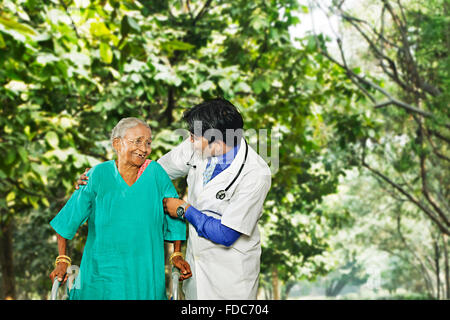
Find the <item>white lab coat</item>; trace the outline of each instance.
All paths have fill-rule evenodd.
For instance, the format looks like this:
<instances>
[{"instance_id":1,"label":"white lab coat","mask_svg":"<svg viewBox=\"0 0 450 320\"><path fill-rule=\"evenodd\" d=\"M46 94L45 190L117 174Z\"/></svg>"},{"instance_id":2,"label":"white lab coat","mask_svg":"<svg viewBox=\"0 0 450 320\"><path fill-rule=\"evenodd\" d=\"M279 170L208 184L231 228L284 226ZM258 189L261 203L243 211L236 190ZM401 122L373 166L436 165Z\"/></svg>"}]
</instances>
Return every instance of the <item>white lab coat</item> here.
<instances>
[{"instance_id":1,"label":"white lab coat","mask_svg":"<svg viewBox=\"0 0 450 320\"><path fill-rule=\"evenodd\" d=\"M243 138L237 155L228 168L223 171L203 186L203 173L209 160L200 158L193 150L193 144L187 139L164 156L158 161L166 171L172 180L187 175L188 193L188 203L204 213L221 220L221 223L241 233L237 241L229 247L217 244L198 235L194 227L189 223L189 233L186 254L186 261L191 265L192 277L184 281L183 288L186 299L256 299L260 266L261 244L257 223L261 215L264 201L271 185L271 172L265 161L248 145L247 160L238 178L227 192L224 200L215 199L217 191L225 189L237 174L244 160L246 147Z\"/></svg>"}]
</instances>

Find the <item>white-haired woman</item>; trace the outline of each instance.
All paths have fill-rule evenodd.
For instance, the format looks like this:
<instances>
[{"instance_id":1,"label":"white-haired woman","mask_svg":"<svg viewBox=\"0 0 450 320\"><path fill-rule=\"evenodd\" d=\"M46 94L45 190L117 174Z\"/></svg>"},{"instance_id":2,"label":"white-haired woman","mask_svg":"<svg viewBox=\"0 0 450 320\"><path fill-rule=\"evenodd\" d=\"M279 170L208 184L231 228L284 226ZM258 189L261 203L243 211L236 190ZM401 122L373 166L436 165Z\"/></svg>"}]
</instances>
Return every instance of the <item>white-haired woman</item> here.
<instances>
[{"instance_id":1,"label":"white-haired woman","mask_svg":"<svg viewBox=\"0 0 450 320\"><path fill-rule=\"evenodd\" d=\"M107 161L96 166L88 172L90 183L75 191L64 207L50 223L58 235L58 243L59 255L55 263L55 268L49 277L63 279L71 258L66 256L66 239L73 239L80 225L88 220L88 234L80 267L80 274L68 298L73 299L166 299L165 288L164 241L175 241L175 251L180 251L180 243L186 238L186 226L184 221L171 218L163 212L163 198L178 197L176 190L165 171L157 162L153 161L142 171L141 167L151 151L151 129L145 122L136 118L124 118L114 128L111 135L112 144L117 156L117 160ZM173 258L173 263L183 272L182 280L191 277L191 271L189 265L180 254Z\"/></svg>"}]
</instances>

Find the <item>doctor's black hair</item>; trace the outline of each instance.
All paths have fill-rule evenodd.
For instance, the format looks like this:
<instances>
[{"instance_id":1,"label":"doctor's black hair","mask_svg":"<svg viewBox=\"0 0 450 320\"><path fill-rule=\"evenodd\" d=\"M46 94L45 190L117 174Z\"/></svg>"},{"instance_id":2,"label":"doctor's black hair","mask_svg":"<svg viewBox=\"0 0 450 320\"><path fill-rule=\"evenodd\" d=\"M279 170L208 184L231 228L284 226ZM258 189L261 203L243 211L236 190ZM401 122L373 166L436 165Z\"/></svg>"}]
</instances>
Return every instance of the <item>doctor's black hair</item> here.
<instances>
[{"instance_id":1,"label":"doctor's black hair","mask_svg":"<svg viewBox=\"0 0 450 320\"><path fill-rule=\"evenodd\" d=\"M199 128L194 126L201 125L201 135L205 137L211 143L218 138L228 145L233 146L240 143L243 132L243 125L244 125L242 116L235 106L230 102L222 98L216 98L214 99L207 100L185 111L183 115L183 120L187 122L189 133L199 133ZM216 130L222 134L210 134L210 132ZM233 136L228 135L230 132L234 132Z\"/></svg>"}]
</instances>

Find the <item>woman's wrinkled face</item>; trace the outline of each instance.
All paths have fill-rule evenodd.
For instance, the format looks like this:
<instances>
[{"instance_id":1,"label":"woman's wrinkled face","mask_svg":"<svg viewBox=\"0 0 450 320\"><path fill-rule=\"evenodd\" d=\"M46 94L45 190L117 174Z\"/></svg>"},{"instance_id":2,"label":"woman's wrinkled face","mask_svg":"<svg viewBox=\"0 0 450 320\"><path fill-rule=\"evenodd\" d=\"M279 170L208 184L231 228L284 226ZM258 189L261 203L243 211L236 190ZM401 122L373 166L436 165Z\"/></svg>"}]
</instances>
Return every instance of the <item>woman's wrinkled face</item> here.
<instances>
[{"instance_id":1,"label":"woman's wrinkled face","mask_svg":"<svg viewBox=\"0 0 450 320\"><path fill-rule=\"evenodd\" d=\"M127 130L123 138L118 138L114 141L113 145L116 150L120 162L123 162L131 165L140 167L145 161L145 160L151 151L151 145L152 141L151 134L151 130L145 126L141 124Z\"/></svg>"}]
</instances>

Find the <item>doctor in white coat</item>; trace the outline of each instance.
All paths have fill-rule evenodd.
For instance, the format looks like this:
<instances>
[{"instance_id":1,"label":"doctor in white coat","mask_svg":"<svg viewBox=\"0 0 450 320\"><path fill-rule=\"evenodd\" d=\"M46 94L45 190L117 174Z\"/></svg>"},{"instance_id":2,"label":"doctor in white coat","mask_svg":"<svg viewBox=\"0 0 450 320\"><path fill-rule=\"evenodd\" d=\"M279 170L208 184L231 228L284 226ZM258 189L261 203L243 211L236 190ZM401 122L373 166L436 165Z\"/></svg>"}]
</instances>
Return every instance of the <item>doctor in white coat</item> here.
<instances>
[{"instance_id":1,"label":"doctor in white coat","mask_svg":"<svg viewBox=\"0 0 450 320\"><path fill-rule=\"evenodd\" d=\"M164 156L158 161L166 171L172 180L187 176L188 192L187 202L179 199L170 198L165 201L165 208L171 216L189 220L189 233L185 259L191 267L192 277L183 282L183 289L186 299L256 299L260 266L261 247L258 221L261 216L264 202L271 185L271 172L265 161L250 147L242 136L243 121L241 115L231 103L223 99L212 99L190 109L183 116L188 123L191 136Z\"/></svg>"}]
</instances>

